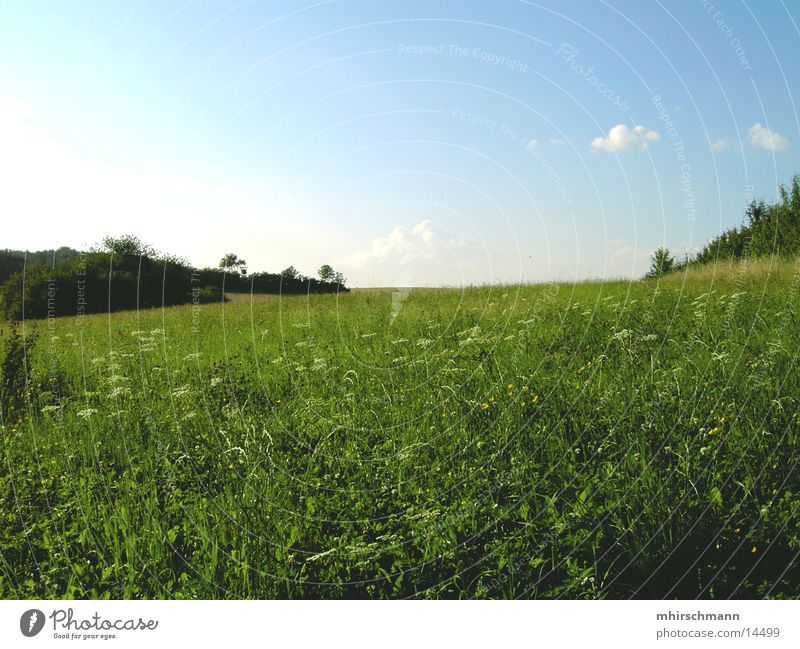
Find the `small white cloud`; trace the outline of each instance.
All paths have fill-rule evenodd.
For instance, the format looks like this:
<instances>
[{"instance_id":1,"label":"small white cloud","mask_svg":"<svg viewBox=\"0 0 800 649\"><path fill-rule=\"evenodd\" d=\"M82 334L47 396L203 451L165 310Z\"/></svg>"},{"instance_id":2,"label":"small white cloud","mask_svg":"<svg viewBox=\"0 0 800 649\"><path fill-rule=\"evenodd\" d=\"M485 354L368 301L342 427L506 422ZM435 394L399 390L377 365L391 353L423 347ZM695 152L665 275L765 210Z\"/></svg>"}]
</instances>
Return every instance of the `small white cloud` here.
<instances>
[{"instance_id":1,"label":"small white cloud","mask_svg":"<svg viewBox=\"0 0 800 649\"><path fill-rule=\"evenodd\" d=\"M528 150L532 150L538 146L539 144L539 140L534 138L530 140L529 141L527 145Z\"/></svg>"},{"instance_id":2,"label":"small white cloud","mask_svg":"<svg viewBox=\"0 0 800 649\"><path fill-rule=\"evenodd\" d=\"M750 142L755 147L773 151L783 150L789 147L789 141L785 136L762 125L758 122L749 128Z\"/></svg>"},{"instance_id":3,"label":"small white cloud","mask_svg":"<svg viewBox=\"0 0 800 649\"><path fill-rule=\"evenodd\" d=\"M633 242L619 238L608 240L606 244L606 255L604 260L605 276L610 277L638 277L644 274L649 264L651 250L647 248L638 246Z\"/></svg>"},{"instance_id":4,"label":"small white cloud","mask_svg":"<svg viewBox=\"0 0 800 649\"><path fill-rule=\"evenodd\" d=\"M411 227L397 226L387 235L373 240L369 247L336 261L337 267L341 266L349 278L353 279L356 285L373 282L369 276L380 277L380 285L411 286L430 282L430 278L438 277L438 283L461 285L468 281L477 281L491 270L491 263L485 243L446 232L434 226L431 221L426 219Z\"/></svg>"},{"instance_id":5,"label":"small white cloud","mask_svg":"<svg viewBox=\"0 0 800 649\"><path fill-rule=\"evenodd\" d=\"M611 128L606 138L600 137L595 138L591 144L591 149L613 152L637 147L644 149L651 143L660 140L660 134L639 124L631 129L623 124L619 124Z\"/></svg>"},{"instance_id":6,"label":"small white cloud","mask_svg":"<svg viewBox=\"0 0 800 649\"><path fill-rule=\"evenodd\" d=\"M548 142L553 145L560 145L565 143L564 139L551 137Z\"/></svg>"},{"instance_id":7,"label":"small white cloud","mask_svg":"<svg viewBox=\"0 0 800 649\"><path fill-rule=\"evenodd\" d=\"M718 153L722 151L732 145L732 141L728 138L718 138L711 143L711 147L714 152Z\"/></svg>"},{"instance_id":8,"label":"small white cloud","mask_svg":"<svg viewBox=\"0 0 800 649\"><path fill-rule=\"evenodd\" d=\"M357 253L342 261L350 267L363 267L390 262L403 266L407 265L422 259L430 259L436 257L436 234L430 220L424 220L410 229L402 226L396 226L388 236L379 238L374 240L369 250Z\"/></svg>"}]
</instances>

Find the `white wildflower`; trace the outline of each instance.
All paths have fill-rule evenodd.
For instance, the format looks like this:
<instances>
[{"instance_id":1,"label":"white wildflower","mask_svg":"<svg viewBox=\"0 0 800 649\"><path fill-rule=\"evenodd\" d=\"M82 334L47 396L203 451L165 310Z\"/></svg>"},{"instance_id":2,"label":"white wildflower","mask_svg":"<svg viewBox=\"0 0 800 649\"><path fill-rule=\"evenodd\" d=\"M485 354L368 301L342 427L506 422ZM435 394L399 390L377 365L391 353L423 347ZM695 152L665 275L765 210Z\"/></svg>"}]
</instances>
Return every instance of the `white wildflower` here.
<instances>
[{"instance_id":1,"label":"white wildflower","mask_svg":"<svg viewBox=\"0 0 800 649\"><path fill-rule=\"evenodd\" d=\"M191 396L191 389L187 384L176 389L172 393L173 397L178 398L186 397L187 396Z\"/></svg>"}]
</instances>

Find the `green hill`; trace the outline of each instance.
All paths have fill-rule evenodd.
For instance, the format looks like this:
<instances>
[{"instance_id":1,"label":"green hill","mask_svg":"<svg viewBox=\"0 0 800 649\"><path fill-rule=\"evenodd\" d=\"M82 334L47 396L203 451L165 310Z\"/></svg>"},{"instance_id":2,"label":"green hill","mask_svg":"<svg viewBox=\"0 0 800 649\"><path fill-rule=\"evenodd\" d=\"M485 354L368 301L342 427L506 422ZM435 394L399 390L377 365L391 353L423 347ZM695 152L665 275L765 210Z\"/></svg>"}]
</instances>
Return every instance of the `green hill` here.
<instances>
[{"instance_id":1,"label":"green hill","mask_svg":"<svg viewBox=\"0 0 800 649\"><path fill-rule=\"evenodd\" d=\"M6 326L0 488L0 596L19 598L69 597L172 598L371 597L617 597L660 598L795 597L800 583L798 501L800 375L795 371L800 341L800 265L794 261L765 259L688 268L654 281L410 291L398 312L390 290L212 304L25 323L26 371L21 337Z\"/></svg>"}]
</instances>

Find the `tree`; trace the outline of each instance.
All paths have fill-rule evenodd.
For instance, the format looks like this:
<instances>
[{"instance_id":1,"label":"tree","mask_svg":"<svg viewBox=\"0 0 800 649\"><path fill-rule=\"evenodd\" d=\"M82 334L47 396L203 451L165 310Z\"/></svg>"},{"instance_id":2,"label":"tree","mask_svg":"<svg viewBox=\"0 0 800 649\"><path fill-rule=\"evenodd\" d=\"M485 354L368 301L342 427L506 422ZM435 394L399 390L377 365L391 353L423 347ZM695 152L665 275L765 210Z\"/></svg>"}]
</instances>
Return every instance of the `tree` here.
<instances>
[{"instance_id":1,"label":"tree","mask_svg":"<svg viewBox=\"0 0 800 649\"><path fill-rule=\"evenodd\" d=\"M238 272L243 275L247 274L246 261L240 258L234 253L228 253L222 257L219 264L219 268L227 272Z\"/></svg>"},{"instance_id":2,"label":"tree","mask_svg":"<svg viewBox=\"0 0 800 649\"><path fill-rule=\"evenodd\" d=\"M281 277L284 279L296 279L299 275L299 271L293 266L289 266L280 273Z\"/></svg>"},{"instance_id":3,"label":"tree","mask_svg":"<svg viewBox=\"0 0 800 649\"><path fill-rule=\"evenodd\" d=\"M752 200L748 205L746 209L746 214L748 221L748 225L753 226L757 225L768 212L767 205L763 199L759 201Z\"/></svg>"},{"instance_id":4,"label":"tree","mask_svg":"<svg viewBox=\"0 0 800 649\"><path fill-rule=\"evenodd\" d=\"M322 282L328 282L332 281L335 277L336 273L330 265L325 264L320 267L318 274Z\"/></svg>"},{"instance_id":5,"label":"tree","mask_svg":"<svg viewBox=\"0 0 800 649\"><path fill-rule=\"evenodd\" d=\"M101 246L98 250L100 252L107 252L119 257L134 256L143 256L153 258L159 257L157 251L151 246L142 242L139 238L134 235L123 235L119 237L107 236L102 239Z\"/></svg>"},{"instance_id":6,"label":"tree","mask_svg":"<svg viewBox=\"0 0 800 649\"><path fill-rule=\"evenodd\" d=\"M675 261L667 249L663 247L659 247L653 254L651 257L651 265L647 277L654 278L660 277L671 271L674 267Z\"/></svg>"}]
</instances>

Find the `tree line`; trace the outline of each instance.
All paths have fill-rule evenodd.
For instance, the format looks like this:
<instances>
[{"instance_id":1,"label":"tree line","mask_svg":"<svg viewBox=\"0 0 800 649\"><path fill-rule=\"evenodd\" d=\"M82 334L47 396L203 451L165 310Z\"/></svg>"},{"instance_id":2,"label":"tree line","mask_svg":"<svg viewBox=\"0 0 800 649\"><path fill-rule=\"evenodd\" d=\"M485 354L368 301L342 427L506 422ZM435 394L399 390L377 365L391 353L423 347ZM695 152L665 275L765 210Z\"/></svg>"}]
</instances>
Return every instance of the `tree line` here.
<instances>
[{"instance_id":1,"label":"tree line","mask_svg":"<svg viewBox=\"0 0 800 649\"><path fill-rule=\"evenodd\" d=\"M330 293L347 290L344 276L327 265L321 266L318 278L304 276L292 266L279 273L258 272L248 275L245 262L232 252L223 256L217 268L194 269L185 259L160 252L133 235L119 237L105 237L100 244L87 251L79 251L68 248L27 253L11 250L0 250L0 311L5 319L39 318L208 302L225 300L224 292L246 292L284 294Z\"/></svg>"},{"instance_id":2,"label":"tree line","mask_svg":"<svg viewBox=\"0 0 800 649\"><path fill-rule=\"evenodd\" d=\"M768 203L763 200L752 200L746 207L745 220L740 227L731 228L712 239L695 254L688 254L681 260L676 260L667 248L660 247L651 256L651 265L646 277L656 277L691 266L750 257L773 255L784 257L794 257L800 254L800 174L794 174L790 184L779 186L779 199L773 203Z\"/></svg>"}]
</instances>

